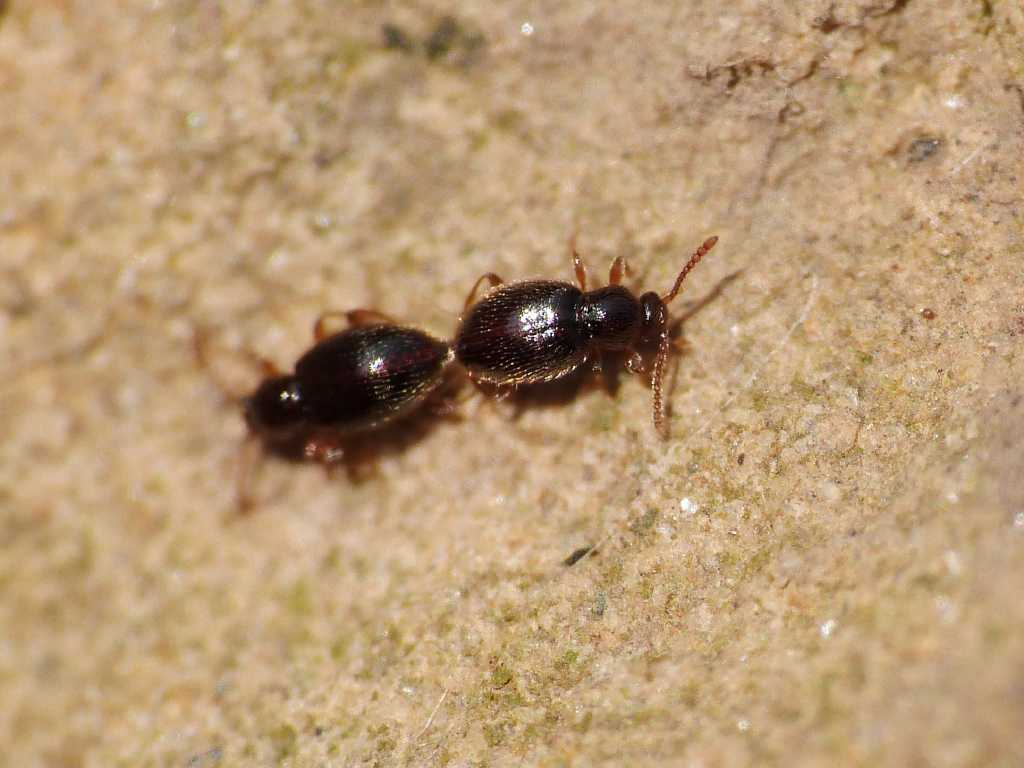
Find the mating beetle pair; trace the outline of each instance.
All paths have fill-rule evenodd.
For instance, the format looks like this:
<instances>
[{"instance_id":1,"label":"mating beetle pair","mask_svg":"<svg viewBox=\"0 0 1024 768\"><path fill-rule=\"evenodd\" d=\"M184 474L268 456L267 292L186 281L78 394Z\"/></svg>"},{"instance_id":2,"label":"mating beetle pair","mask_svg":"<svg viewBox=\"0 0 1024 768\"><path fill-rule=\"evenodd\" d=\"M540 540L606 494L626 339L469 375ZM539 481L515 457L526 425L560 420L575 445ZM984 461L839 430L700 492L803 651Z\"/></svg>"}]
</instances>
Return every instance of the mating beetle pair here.
<instances>
[{"instance_id":1,"label":"mating beetle pair","mask_svg":"<svg viewBox=\"0 0 1024 768\"><path fill-rule=\"evenodd\" d=\"M450 344L371 310L345 312L350 328L329 336L325 331L326 316L319 319L315 331L316 344L298 360L293 373L268 377L244 403L249 430L272 446L299 441L306 457L332 464L343 457L346 443L416 411L443 389L457 364L473 382L501 390L558 379L606 352L625 352L628 371L643 372L642 346L657 345L652 374L654 424L664 436L666 424L662 385L670 344L668 304L677 296L687 275L718 241L712 236L699 247L680 271L671 290L662 296L650 291L638 297L620 284L627 268L621 256L612 263L608 286L588 291L585 267L573 246L573 260L577 284L542 280L507 283L491 272L481 277L468 295L458 331ZM477 292L485 281L492 288L477 302Z\"/></svg>"}]
</instances>

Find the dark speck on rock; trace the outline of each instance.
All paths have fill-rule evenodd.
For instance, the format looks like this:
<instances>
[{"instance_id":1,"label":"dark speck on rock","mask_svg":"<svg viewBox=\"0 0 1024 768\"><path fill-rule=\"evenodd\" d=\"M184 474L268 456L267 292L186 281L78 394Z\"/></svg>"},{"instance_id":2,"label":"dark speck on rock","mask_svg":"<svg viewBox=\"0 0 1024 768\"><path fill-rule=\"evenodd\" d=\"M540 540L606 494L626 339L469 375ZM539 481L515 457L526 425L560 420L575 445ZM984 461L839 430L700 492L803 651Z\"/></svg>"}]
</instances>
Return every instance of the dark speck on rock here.
<instances>
[{"instance_id":1,"label":"dark speck on rock","mask_svg":"<svg viewBox=\"0 0 1024 768\"><path fill-rule=\"evenodd\" d=\"M451 49L453 44L460 35L461 30L457 21L452 16L447 16L441 19L425 43L425 48L428 58L435 59L445 56Z\"/></svg>"},{"instance_id":2,"label":"dark speck on rock","mask_svg":"<svg viewBox=\"0 0 1024 768\"><path fill-rule=\"evenodd\" d=\"M585 546L574 550L563 562L563 564L568 567L572 566L592 551L592 546Z\"/></svg>"},{"instance_id":3,"label":"dark speck on rock","mask_svg":"<svg viewBox=\"0 0 1024 768\"><path fill-rule=\"evenodd\" d=\"M937 152L942 143L941 139L933 137L922 137L913 141L908 148L908 159L911 163L915 163L923 161L927 159Z\"/></svg>"},{"instance_id":4,"label":"dark speck on rock","mask_svg":"<svg viewBox=\"0 0 1024 768\"><path fill-rule=\"evenodd\" d=\"M411 52L413 49L413 43L409 36L398 26L390 23L387 23L381 26L381 31L384 47L389 49L398 50L405 52Z\"/></svg>"},{"instance_id":5,"label":"dark speck on rock","mask_svg":"<svg viewBox=\"0 0 1024 768\"><path fill-rule=\"evenodd\" d=\"M220 747L213 747L205 752L191 756L186 763L187 768L205 768L208 766L213 766L219 764L223 757L223 749Z\"/></svg>"}]
</instances>

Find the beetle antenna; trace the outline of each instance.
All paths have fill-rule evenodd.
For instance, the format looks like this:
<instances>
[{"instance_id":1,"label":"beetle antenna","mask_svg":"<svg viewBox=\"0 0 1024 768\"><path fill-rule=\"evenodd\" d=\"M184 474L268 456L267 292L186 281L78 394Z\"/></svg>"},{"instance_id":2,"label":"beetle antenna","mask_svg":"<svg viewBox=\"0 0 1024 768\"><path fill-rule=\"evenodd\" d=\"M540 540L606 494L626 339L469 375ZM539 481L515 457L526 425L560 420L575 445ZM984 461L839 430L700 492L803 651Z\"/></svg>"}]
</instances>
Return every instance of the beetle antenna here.
<instances>
[{"instance_id":1,"label":"beetle antenna","mask_svg":"<svg viewBox=\"0 0 1024 768\"><path fill-rule=\"evenodd\" d=\"M209 331L203 328L194 328L192 335L192 352L199 368L206 372L223 397L232 403L239 404L244 402L250 392L242 390L237 381L232 381L230 377L226 377L215 361L216 351L212 347ZM281 375L281 371L271 362L247 350L233 352L237 360L243 360L261 373L264 378Z\"/></svg>"},{"instance_id":2,"label":"beetle antenna","mask_svg":"<svg viewBox=\"0 0 1024 768\"><path fill-rule=\"evenodd\" d=\"M663 395L663 379L670 348L670 337L667 330L663 330L661 335L652 373L653 405L653 417L655 426L660 435L665 439L668 435L668 430L666 418L666 410Z\"/></svg>"},{"instance_id":3,"label":"beetle antenna","mask_svg":"<svg viewBox=\"0 0 1024 768\"><path fill-rule=\"evenodd\" d=\"M661 297L663 302L667 304L675 298L679 291L687 275L714 246L718 240L718 236L712 236L706 240L694 253L679 274L672 289L665 295Z\"/></svg>"}]
</instances>

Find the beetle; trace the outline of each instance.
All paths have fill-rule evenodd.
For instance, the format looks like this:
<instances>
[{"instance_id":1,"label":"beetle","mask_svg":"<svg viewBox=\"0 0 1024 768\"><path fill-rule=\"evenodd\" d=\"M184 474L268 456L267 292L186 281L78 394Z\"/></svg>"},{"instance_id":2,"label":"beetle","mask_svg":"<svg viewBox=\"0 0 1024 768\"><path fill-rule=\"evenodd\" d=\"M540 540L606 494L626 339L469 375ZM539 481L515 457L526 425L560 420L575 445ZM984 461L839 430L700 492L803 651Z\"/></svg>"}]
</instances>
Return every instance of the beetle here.
<instances>
[{"instance_id":1,"label":"beetle","mask_svg":"<svg viewBox=\"0 0 1024 768\"><path fill-rule=\"evenodd\" d=\"M346 312L330 312L321 316L314 327L314 345L298 359L291 373L281 372L270 361L259 360L265 376L253 392L241 399L249 432L248 446L262 446L271 452L290 457L310 459L331 466L351 458L360 444L376 438L382 429L409 416L446 389L455 356L449 344L421 330L399 324L386 315L372 310L359 309ZM239 505L244 510L250 506L247 485L248 466L254 449L249 447L241 462L239 478ZM327 320L338 315L347 320L348 327L336 333L327 333ZM448 408L442 397L435 404L442 413Z\"/></svg>"},{"instance_id":2,"label":"beetle","mask_svg":"<svg viewBox=\"0 0 1024 768\"><path fill-rule=\"evenodd\" d=\"M506 283L494 273L486 273L476 281L465 302L464 313L453 344L455 358L475 383L493 386L500 390L560 379L588 361L599 364L602 352L625 352L627 369L634 374L645 371L639 348L656 343L657 351L651 375L654 425L661 435L666 435L666 416L662 390L664 373L670 347L668 304L677 296L687 275L716 244L716 236L706 239L680 271L671 290L662 296L648 291L638 297L621 283L627 267L621 255L612 262L607 286L588 291L585 267L572 240L570 246L577 285L561 281L539 280ZM478 302L475 297L485 281L491 288Z\"/></svg>"}]
</instances>

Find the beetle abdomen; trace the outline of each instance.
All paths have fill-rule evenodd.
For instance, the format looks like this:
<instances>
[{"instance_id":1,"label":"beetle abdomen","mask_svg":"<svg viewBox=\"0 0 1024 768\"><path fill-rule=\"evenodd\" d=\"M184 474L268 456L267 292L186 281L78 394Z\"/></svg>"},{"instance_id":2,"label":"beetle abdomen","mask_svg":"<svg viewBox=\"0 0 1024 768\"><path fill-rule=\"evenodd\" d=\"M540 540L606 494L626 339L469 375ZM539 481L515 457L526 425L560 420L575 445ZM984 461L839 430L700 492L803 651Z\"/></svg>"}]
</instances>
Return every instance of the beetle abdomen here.
<instances>
[{"instance_id":1,"label":"beetle abdomen","mask_svg":"<svg viewBox=\"0 0 1024 768\"><path fill-rule=\"evenodd\" d=\"M387 325L375 325L345 330L317 344L296 363L295 375L302 393L305 416L310 425L329 426L346 431L370 428L399 417L411 411L442 383L444 368L453 356L447 344L417 329Z\"/></svg>"},{"instance_id":2,"label":"beetle abdomen","mask_svg":"<svg viewBox=\"0 0 1024 768\"><path fill-rule=\"evenodd\" d=\"M577 321L577 309L581 295L580 290L570 284L551 281L530 281L501 286L491 291L480 301L470 308L459 329L454 345L455 357L476 381L504 385L527 384L551 380L567 373L578 366L586 359L587 341L581 336Z\"/></svg>"}]
</instances>

